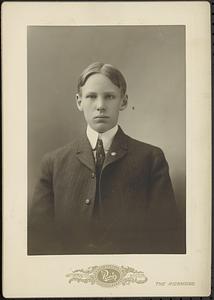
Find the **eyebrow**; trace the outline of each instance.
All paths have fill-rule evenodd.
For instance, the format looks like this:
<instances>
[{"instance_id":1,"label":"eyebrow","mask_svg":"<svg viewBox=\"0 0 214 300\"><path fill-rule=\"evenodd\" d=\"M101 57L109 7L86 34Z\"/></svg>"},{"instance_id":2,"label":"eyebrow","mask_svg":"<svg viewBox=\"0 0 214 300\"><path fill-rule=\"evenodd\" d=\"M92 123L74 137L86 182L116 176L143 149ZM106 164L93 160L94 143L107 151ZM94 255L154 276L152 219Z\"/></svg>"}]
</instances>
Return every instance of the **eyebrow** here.
<instances>
[{"instance_id":1,"label":"eyebrow","mask_svg":"<svg viewBox=\"0 0 214 300\"><path fill-rule=\"evenodd\" d=\"M116 94L116 92L114 91L104 91L103 94ZM97 94L97 92L95 91L89 91L85 93L87 94L85 95L92 94Z\"/></svg>"},{"instance_id":2,"label":"eyebrow","mask_svg":"<svg viewBox=\"0 0 214 300\"><path fill-rule=\"evenodd\" d=\"M104 91L104 93L115 93L115 91L111 90L108 90ZM86 92L90 93L91 91L93 93L97 93L97 92L93 90L90 90Z\"/></svg>"},{"instance_id":3,"label":"eyebrow","mask_svg":"<svg viewBox=\"0 0 214 300\"><path fill-rule=\"evenodd\" d=\"M115 94L117 92L113 91L106 91L103 93L108 94Z\"/></svg>"}]
</instances>

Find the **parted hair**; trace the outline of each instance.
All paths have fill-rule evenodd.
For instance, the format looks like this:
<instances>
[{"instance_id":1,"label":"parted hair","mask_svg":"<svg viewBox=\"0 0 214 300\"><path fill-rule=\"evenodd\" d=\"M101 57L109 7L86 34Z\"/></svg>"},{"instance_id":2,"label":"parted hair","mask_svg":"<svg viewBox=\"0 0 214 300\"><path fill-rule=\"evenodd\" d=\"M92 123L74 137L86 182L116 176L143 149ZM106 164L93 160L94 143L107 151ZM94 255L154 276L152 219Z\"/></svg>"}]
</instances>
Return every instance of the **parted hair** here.
<instances>
[{"instance_id":1,"label":"parted hair","mask_svg":"<svg viewBox=\"0 0 214 300\"><path fill-rule=\"evenodd\" d=\"M85 69L84 69L80 76L78 80L77 90L80 95L81 93L81 87L83 87L89 77L94 74L102 74L104 75L111 80L111 82L119 88L120 88L121 92L121 96L125 96L127 87L126 81L122 73L116 68L110 64L108 64L100 62L95 62L91 64Z\"/></svg>"}]
</instances>

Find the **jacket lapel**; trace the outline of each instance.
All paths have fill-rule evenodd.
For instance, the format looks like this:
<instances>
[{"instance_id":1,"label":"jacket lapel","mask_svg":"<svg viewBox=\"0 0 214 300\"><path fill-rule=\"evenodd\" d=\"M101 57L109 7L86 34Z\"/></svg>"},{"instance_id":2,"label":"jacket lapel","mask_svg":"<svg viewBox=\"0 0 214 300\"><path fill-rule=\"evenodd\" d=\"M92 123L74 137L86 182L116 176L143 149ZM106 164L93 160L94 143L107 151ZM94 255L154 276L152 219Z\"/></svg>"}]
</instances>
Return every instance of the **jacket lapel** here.
<instances>
[{"instance_id":1,"label":"jacket lapel","mask_svg":"<svg viewBox=\"0 0 214 300\"><path fill-rule=\"evenodd\" d=\"M84 135L84 136L80 141L77 147L77 149L76 154L78 159L86 166L91 170L94 172L95 172L95 163L93 153L91 147L91 146L86 135Z\"/></svg>"},{"instance_id":2,"label":"jacket lapel","mask_svg":"<svg viewBox=\"0 0 214 300\"><path fill-rule=\"evenodd\" d=\"M120 127L119 127L117 132L114 138L111 146L104 162L103 169L110 164L120 159L124 156L125 156L128 150L128 146L127 137L124 133ZM92 171L95 172L95 162L91 146L86 135L84 135L84 136L80 141L77 147L76 155L79 160Z\"/></svg>"},{"instance_id":3,"label":"jacket lapel","mask_svg":"<svg viewBox=\"0 0 214 300\"><path fill-rule=\"evenodd\" d=\"M103 169L108 165L111 164L125 156L128 150L128 146L127 137L124 133L120 127L119 127L117 132L114 138L111 146L104 162Z\"/></svg>"}]
</instances>

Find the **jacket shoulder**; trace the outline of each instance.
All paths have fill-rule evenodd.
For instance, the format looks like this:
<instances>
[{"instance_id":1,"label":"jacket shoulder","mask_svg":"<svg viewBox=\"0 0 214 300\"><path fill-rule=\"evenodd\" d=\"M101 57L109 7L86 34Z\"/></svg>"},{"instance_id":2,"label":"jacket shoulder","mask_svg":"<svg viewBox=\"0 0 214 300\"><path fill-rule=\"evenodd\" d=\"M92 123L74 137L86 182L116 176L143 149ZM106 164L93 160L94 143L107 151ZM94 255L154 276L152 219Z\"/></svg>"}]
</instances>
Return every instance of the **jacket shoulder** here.
<instances>
[{"instance_id":1,"label":"jacket shoulder","mask_svg":"<svg viewBox=\"0 0 214 300\"><path fill-rule=\"evenodd\" d=\"M130 150L138 151L142 152L142 151L147 154L150 154L156 156L163 155L163 152L161 148L145 142L137 140L129 136L127 136L128 140L128 142Z\"/></svg>"},{"instance_id":2,"label":"jacket shoulder","mask_svg":"<svg viewBox=\"0 0 214 300\"><path fill-rule=\"evenodd\" d=\"M156 172L161 169L164 170L168 171L169 167L169 166L164 153L161 148L132 138L128 136L129 146L129 152L131 153L130 157L132 157L132 160L138 162L142 161L147 163L147 167L149 167L152 171Z\"/></svg>"},{"instance_id":3,"label":"jacket shoulder","mask_svg":"<svg viewBox=\"0 0 214 300\"><path fill-rule=\"evenodd\" d=\"M76 140L71 143L65 145L56 149L46 153L43 157L43 161L58 161L63 160L69 156L75 153L77 148L77 140Z\"/></svg>"}]
</instances>

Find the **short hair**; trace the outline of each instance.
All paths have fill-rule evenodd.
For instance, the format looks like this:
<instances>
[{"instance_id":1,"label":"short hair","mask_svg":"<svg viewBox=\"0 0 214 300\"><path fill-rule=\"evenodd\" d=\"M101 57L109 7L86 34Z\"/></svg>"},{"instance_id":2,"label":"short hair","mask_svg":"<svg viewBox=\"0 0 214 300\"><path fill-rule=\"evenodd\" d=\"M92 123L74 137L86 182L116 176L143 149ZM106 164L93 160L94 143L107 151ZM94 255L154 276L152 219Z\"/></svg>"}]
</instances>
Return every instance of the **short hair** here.
<instances>
[{"instance_id":1,"label":"short hair","mask_svg":"<svg viewBox=\"0 0 214 300\"><path fill-rule=\"evenodd\" d=\"M100 62L95 62L91 64L81 73L81 74L78 80L78 85L77 87L78 93L81 93L81 87L83 87L86 82L91 75L96 74L102 74L109 78L113 84L117 86L121 91L121 95L124 96L126 93L127 86L126 81L123 75L120 71L110 64L108 64Z\"/></svg>"}]
</instances>

